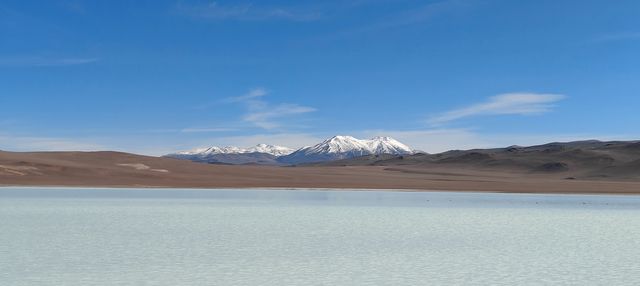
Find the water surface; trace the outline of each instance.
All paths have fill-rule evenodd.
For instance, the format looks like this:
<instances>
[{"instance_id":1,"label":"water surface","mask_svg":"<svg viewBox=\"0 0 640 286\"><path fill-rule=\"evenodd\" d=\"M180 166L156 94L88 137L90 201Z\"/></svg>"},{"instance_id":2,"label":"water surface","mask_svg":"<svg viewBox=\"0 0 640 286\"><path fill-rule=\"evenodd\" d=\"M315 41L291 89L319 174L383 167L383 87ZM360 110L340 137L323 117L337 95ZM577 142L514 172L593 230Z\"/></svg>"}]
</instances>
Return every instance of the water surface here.
<instances>
[{"instance_id":1,"label":"water surface","mask_svg":"<svg viewBox=\"0 0 640 286\"><path fill-rule=\"evenodd\" d=\"M640 196L526 195L463 193L427 193L293 190L195 190L0 188L0 285L456 285L640 285Z\"/></svg>"}]
</instances>

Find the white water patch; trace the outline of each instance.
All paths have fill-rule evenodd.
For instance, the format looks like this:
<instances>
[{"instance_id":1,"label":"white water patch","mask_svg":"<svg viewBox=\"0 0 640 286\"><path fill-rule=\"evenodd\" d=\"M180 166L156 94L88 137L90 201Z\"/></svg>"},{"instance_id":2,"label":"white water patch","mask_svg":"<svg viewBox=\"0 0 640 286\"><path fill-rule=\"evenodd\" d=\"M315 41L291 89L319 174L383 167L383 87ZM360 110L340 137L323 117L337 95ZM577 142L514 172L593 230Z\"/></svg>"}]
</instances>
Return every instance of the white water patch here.
<instances>
[{"instance_id":1,"label":"white water patch","mask_svg":"<svg viewBox=\"0 0 640 286\"><path fill-rule=\"evenodd\" d=\"M0 165L0 175L13 175L24 176L30 174L35 174L40 175L43 173L39 172L39 168L31 166L12 166Z\"/></svg>"},{"instance_id":2,"label":"white water patch","mask_svg":"<svg viewBox=\"0 0 640 286\"><path fill-rule=\"evenodd\" d=\"M168 173L169 171L165 169L153 169L147 165L140 163L130 163L124 164L116 164L119 166L129 167L133 168L137 170L147 170L157 172Z\"/></svg>"}]
</instances>

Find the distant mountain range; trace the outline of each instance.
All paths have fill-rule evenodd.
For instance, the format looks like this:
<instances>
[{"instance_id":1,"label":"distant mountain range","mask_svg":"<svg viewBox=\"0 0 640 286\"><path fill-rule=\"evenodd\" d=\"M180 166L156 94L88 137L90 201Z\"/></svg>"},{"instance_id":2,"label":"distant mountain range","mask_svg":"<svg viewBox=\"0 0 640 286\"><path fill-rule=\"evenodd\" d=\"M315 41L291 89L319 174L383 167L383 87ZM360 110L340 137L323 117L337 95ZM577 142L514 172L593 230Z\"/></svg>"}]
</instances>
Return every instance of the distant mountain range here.
<instances>
[{"instance_id":1,"label":"distant mountain range","mask_svg":"<svg viewBox=\"0 0 640 286\"><path fill-rule=\"evenodd\" d=\"M180 152L176 154L185 155L202 155L204 156L214 154L237 154L258 153L262 153L269 154L275 156L280 156L290 154L295 150L285 147L277 146L265 144L259 144L255 146L248 148L242 148L230 146L224 147L219 147L215 146L206 148L201 148L190 151Z\"/></svg>"},{"instance_id":2,"label":"distant mountain range","mask_svg":"<svg viewBox=\"0 0 640 286\"><path fill-rule=\"evenodd\" d=\"M423 170L460 170L501 172L525 174L532 177L537 176L563 176L567 179L605 179L636 180L640 179L640 141L612 141L606 142L591 140L562 143L551 143L529 147L513 146L502 148L463 150L454 150L436 154L427 154L421 153L403 156L383 155L372 155L327 162L317 162L311 165L322 166L384 166L389 170L399 170L410 166L415 173L417 168Z\"/></svg>"},{"instance_id":3,"label":"distant mountain range","mask_svg":"<svg viewBox=\"0 0 640 286\"><path fill-rule=\"evenodd\" d=\"M294 152L294 150L286 147L263 144L259 144L249 148L241 148L232 146L222 147L213 146L206 148L200 148L189 151L180 152L166 155L164 157L188 160L198 162L216 164L248 164L271 165L279 165L280 163L276 161L277 158Z\"/></svg>"},{"instance_id":4,"label":"distant mountain range","mask_svg":"<svg viewBox=\"0 0 640 286\"><path fill-rule=\"evenodd\" d=\"M167 157L214 164L249 164L272 165L292 165L341 160L370 155L406 155L413 154L415 151L406 145L390 137L375 137L368 140L358 139L351 136L335 136L312 146L307 146L294 151L290 148L265 144L261 144L248 148L242 148L230 146L226 147L208 147L165 155Z\"/></svg>"},{"instance_id":5,"label":"distant mountain range","mask_svg":"<svg viewBox=\"0 0 640 286\"><path fill-rule=\"evenodd\" d=\"M289 166L293 165L316 166L381 166L386 170L419 174L462 172L490 172L510 174L521 174L528 177L557 177L569 179L640 180L640 141L579 141L563 143L552 143L528 147L516 146L489 149L455 150L437 154L429 154L418 152L390 137L377 137L367 140L362 140L349 136L335 136L315 145L301 148L295 151L282 147L270 147L241 149L232 147L218 148L214 147L168 155L168 157L186 159L198 162L236 164L256 164ZM288 150L279 153L251 152L253 150L274 150Z\"/></svg>"}]
</instances>

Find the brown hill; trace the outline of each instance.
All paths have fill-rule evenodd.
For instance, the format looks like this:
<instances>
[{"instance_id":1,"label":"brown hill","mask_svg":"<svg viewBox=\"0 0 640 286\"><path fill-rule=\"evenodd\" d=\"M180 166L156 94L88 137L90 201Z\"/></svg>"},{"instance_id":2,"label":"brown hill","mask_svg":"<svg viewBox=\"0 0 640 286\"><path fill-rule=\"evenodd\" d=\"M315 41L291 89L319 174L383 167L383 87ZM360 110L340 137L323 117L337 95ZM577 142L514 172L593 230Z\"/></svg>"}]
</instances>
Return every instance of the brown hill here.
<instances>
[{"instance_id":1,"label":"brown hill","mask_svg":"<svg viewBox=\"0 0 640 286\"><path fill-rule=\"evenodd\" d=\"M577 193L640 193L640 144L632 142L584 142L580 143L556 143L525 148L519 147L486 150L452 151L436 155L422 154L396 157L387 155L364 157L328 163L323 166L303 166L293 167L214 165L167 158L145 156L116 152L0 152L0 185L11 186L69 186L126 187L244 188L248 187L303 188L351 188L374 189L439 190L506 192Z\"/></svg>"},{"instance_id":2,"label":"brown hill","mask_svg":"<svg viewBox=\"0 0 640 286\"><path fill-rule=\"evenodd\" d=\"M353 159L315 164L317 166L409 166L413 168L432 169L437 168L444 169L477 170L505 173L519 173L525 175L545 175L549 177L560 177L589 180L613 180L640 181L640 142L621 142L580 141L565 143L552 143L543 145L527 147L514 146L505 148L468 150L464 151L459 150L436 154L418 154L406 156L370 156Z\"/></svg>"}]
</instances>

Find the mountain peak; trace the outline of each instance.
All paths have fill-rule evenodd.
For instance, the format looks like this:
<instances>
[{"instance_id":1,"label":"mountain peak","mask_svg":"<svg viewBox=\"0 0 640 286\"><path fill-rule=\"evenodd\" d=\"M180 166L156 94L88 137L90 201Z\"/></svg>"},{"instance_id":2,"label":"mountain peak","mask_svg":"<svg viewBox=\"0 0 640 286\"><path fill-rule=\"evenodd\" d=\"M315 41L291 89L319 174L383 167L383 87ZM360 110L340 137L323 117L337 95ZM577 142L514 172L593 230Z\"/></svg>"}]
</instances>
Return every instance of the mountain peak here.
<instances>
[{"instance_id":1,"label":"mountain peak","mask_svg":"<svg viewBox=\"0 0 640 286\"><path fill-rule=\"evenodd\" d=\"M180 155L201 156L201 157L218 154L235 154L258 153L264 153L269 154L275 156L280 156L290 154L295 150L285 147L272 145L261 143L253 147L245 148L241 148L233 146L220 147L214 146L203 148L199 148L192 150L179 152L171 155Z\"/></svg>"},{"instance_id":2,"label":"mountain peak","mask_svg":"<svg viewBox=\"0 0 640 286\"><path fill-rule=\"evenodd\" d=\"M411 154L415 151L408 146L398 141L391 137L385 136L378 136L368 140L368 144L373 154L395 154L400 155Z\"/></svg>"},{"instance_id":3,"label":"mountain peak","mask_svg":"<svg viewBox=\"0 0 640 286\"><path fill-rule=\"evenodd\" d=\"M326 140L309 148L308 152L313 153L334 153L353 152L366 154L366 151L368 151L368 147L365 142L362 141L351 136L338 135L330 138Z\"/></svg>"},{"instance_id":4,"label":"mountain peak","mask_svg":"<svg viewBox=\"0 0 640 286\"><path fill-rule=\"evenodd\" d=\"M325 140L324 142L328 142L343 141L360 141L354 137L345 135L337 135Z\"/></svg>"},{"instance_id":5,"label":"mountain peak","mask_svg":"<svg viewBox=\"0 0 640 286\"><path fill-rule=\"evenodd\" d=\"M255 153L253 152L261 153L265 153L270 154L276 156L280 156L289 154L293 152L294 150L287 147L278 146L261 143L253 147L245 149L246 153Z\"/></svg>"},{"instance_id":6,"label":"mountain peak","mask_svg":"<svg viewBox=\"0 0 640 286\"><path fill-rule=\"evenodd\" d=\"M304 147L286 156L281 157L278 160L285 163L294 163L292 164L322 161L337 160L375 154L386 154L399 155L412 154L413 150L409 147L390 137L386 136L381 136L375 137L369 140L358 139L352 136L336 135L320 143L310 147Z\"/></svg>"},{"instance_id":7,"label":"mountain peak","mask_svg":"<svg viewBox=\"0 0 640 286\"><path fill-rule=\"evenodd\" d=\"M369 140L384 141L394 141L396 140L391 137L387 136L377 136L372 138Z\"/></svg>"}]
</instances>

